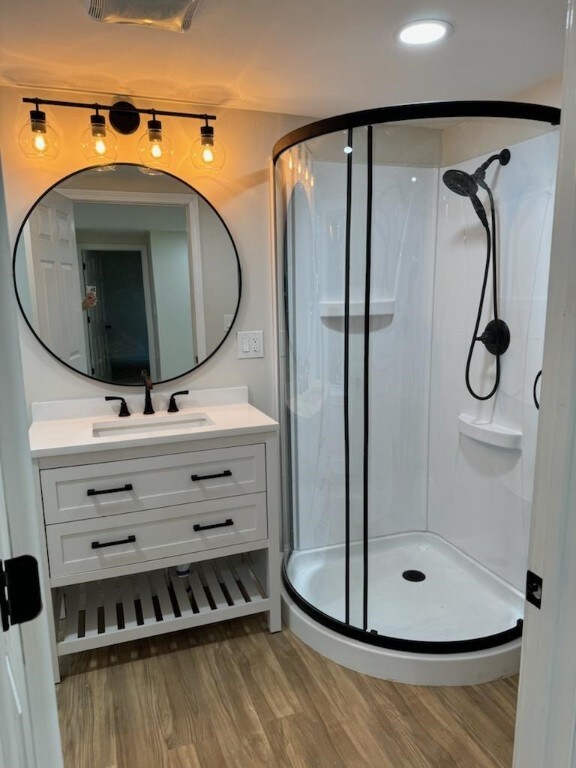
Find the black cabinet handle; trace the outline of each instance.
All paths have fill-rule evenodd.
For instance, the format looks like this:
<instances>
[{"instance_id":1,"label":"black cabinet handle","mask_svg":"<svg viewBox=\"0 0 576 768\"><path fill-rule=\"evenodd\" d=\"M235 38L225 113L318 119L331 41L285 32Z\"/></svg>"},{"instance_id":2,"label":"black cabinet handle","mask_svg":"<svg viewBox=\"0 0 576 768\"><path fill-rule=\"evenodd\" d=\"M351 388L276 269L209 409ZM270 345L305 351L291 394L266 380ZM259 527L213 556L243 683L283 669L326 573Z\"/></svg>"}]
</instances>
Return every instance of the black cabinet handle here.
<instances>
[{"instance_id":1,"label":"black cabinet handle","mask_svg":"<svg viewBox=\"0 0 576 768\"><path fill-rule=\"evenodd\" d=\"M207 525L194 524L193 529L195 531L199 531L217 528L230 526L234 524L232 519L228 518L225 522Z\"/></svg>"},{"instance_id":2,"label":"black cabinet handle","mask_svg":"<svg viewBox=\"0 0 576 768\"><path fill-rule=\"evenodd\" d=\"M91 548L96 549L113 546L119 545L127 543L135 543L136 539L135 535L129 535L126 539L108 542L101 543L96 541L91 543Z\"/></svg>"},{"instance_id":3,"label":"black cabinet handle","mask_svg":"<svg viewBox=\"0 0 576 768\"><path fill-rule=\"evenodd\" d=\"M106 489L102 490L90 489L87 490L87 496L92 496L97 495L114 493L126 491L132 491L134 486L130 483L126 483L123 487L119 488Z\"/></svg>"},{"instance_id":4,"label":"black cabinet handle","mask_svg":"<svg viewBox=\"0 0 576 768\"><path fill-rule=\"evenodd\" d=\"M195 474L191 475L191 480L195 482L201 480L213 479L223 477L231 477L232 475L231 470L224 470L223 472L216 474L203 475L199 475Z\"/></svg>"}]
</instances>

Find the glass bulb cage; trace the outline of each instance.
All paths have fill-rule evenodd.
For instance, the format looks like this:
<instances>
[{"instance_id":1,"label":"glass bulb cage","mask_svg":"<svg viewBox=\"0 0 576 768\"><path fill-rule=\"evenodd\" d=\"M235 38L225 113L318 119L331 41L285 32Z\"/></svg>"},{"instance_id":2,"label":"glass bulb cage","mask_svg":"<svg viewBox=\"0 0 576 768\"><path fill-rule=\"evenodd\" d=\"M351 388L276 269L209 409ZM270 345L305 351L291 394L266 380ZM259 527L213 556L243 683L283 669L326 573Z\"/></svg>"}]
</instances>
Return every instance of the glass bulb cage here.
<instances>
[{"instance_id":1,"label":"glass bulb cage","mask_svg":"<svg viewBox=\"0 0 576 768\"><path fill-rule=\"evenodd\" d=\"M60 142L57 132L47 123L45 112L38 109L30 110L30 120L26 122L19 132L18 137L18 143L24 155L31 158L42 159L54 159L59 155L60 149Z\"/></svg>"},{"instance_id":2,"label":"glass bulb cage","mask_svg":"<svg viewBox=\"0 0 576 768\"><path fill-rule=\"evenodd\" d=\"M191 150L191 156L192 162L195 168L201 170L220 170L224 165L226 158L226 154L224 148L220 142L214 138L214 128L207 124L202 126L200 131L201 135L193 144Z\"/></svg>"},{"instance_id":3,"label":"glass bulb cage","mask_svg":"<svg viewBox=\"0 0 576 768\"><path fill-rule=\"evenodd\" d=\"M141 160L144 165L154 168L161 168L166 167L170 164L173 154L172 142L162 129L161 121L154 118L147 123L147 129L140 138L138 144L138 152Z\"/></svg>"},{"instance_id":4,"label":"glass bulb cage","mask_svg":"<svg viewBox=\"0 0 576 768\"><path fill-rule=\"evenodd\" d=\"M118 150L116 134L107 126L104 116L97 114L90 116L90 126L82 133L81 140L81 149L86 159L91 163L108 165L116 160Z\"/></svg>"}]
</instances>

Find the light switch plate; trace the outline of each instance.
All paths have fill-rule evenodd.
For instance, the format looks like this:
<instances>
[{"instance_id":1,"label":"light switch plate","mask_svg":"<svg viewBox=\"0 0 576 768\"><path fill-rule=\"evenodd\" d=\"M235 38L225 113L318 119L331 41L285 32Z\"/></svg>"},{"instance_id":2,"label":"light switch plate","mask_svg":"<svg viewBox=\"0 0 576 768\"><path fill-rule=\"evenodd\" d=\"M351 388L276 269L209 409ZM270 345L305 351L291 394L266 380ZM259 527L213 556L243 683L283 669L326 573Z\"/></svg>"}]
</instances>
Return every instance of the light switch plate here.
<instances>
[{"instance_id":1,"label":"light switch plate","mask_svg":"<svg viewBox=\"0 0 576 768\"><path fill-rule=\"evenodd\" d=\"M260 358L264 356L263 345L263 331L245 331L237 333L238 357L239 359L250 358Z\"/></svg>"}]
</instances>

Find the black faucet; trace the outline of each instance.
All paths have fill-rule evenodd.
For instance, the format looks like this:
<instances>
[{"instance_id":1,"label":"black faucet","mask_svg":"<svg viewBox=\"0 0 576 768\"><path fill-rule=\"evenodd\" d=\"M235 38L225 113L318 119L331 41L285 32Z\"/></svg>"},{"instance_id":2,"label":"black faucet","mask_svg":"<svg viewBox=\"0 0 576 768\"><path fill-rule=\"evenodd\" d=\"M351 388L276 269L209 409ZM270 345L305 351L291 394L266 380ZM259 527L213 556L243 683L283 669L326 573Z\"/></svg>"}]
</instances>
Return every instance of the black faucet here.
<instances>
[{"instance_id":1,"label":"black faucet","mask_svg":"<svg viewBox=\"0 0 576 768\"><path fill-rule=\"evenodd\" d=\"M141 378L143 379L145 386L145 403L143 413L145 415L150 415L155 413L152 403L151 396L151 392L153 385L150 376L144 368L141 372Z\"/></svg>"},{"instance_id":2,"label":"black faucet","mask_svg":"<svg viewBox=\"0 0 576 768\"><path fill-rule=\"evenodd\" d=\"M126 400L122 397L110 396L106 396L105 399L107 401L121 401L121 404L119 412L119 417L124 417L131 416L127 406Z\"/></svg>"},{"instance_id":3,"label":"black faucet","mask_svg":"<svg viewBox=\"0 0 576 768\"><path fill-rule=\"evenodd\" d=\"M174 413L179 411L175 398L180 395L185 395L189 394L189 390L183 390L173 393L170 397L169 404L167 412Z\"/></svg>"}]
</instances>

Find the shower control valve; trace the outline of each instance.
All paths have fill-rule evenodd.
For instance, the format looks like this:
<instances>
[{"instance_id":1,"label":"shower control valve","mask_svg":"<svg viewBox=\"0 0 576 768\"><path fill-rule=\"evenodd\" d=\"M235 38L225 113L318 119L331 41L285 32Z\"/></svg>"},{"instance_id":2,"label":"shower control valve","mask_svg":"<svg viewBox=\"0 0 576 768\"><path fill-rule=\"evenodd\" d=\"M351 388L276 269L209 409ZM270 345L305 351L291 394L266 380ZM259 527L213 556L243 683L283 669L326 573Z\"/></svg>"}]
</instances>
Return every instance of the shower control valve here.
<instances>
[{"instance_id":1,"label":"shower control valve","mask_svg":"<svg viewBox=\"0 0 576 768\"><path fill-rule=\"evenodd\" d=\"M475 339L482 342L491 354L499 356L505 353L509 346L510 342L510 332L506 323L502 319L489 321L482 335Z\"/></svg>"}]
</instances>

